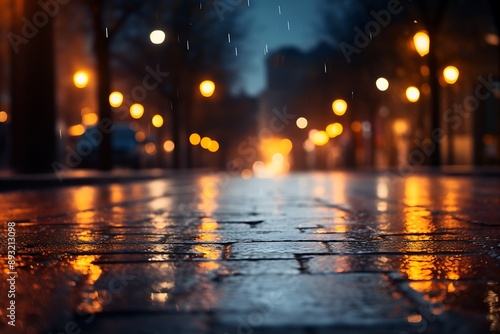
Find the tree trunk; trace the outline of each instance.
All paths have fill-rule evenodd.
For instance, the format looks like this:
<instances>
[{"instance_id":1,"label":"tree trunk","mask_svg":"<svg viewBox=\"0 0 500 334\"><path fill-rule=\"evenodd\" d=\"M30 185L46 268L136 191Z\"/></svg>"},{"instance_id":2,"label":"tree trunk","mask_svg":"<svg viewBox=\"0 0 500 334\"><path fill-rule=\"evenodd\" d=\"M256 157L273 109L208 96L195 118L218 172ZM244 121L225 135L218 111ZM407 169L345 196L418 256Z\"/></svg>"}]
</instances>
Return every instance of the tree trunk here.
<instances>
[{"instance_id":1,"label":"tree trunk","mask_svg":"<svg viewBox=\"0 0 500 334\"><path fill-rule=\"evenodd\" d=\"M101 1L94 1L92 7L92 16L94 31L94 51L96 58L96 68L98 108L100 121L107 120L113 121L112 113L109 101L109 95L111 91L110 55L108 34L103 27L103 19L102 14L104 10ZM102 141L99 147L99 169L104 170L109 170L113 168L112 156L113 155L111 138L112 134L106 131L102 131Z\"/></svg>"},{"instance_id":2,"label":"tree trunk","mask_svg":"<svg viewBox=\"0 0 500 334\"><path fill-rule=\"evenodd\" d=\"M13 144L12 155L12 165L15 170L26 173L35 172L46 172L52 170L52 164L55 160L56 144L56 133L55 129L56 117L55 87L54 49L52 19L47 17L46 23L35 26L33 22L33 15L41 10L36 1L16 1L14 11L12 26L12 33L25 39L26 43L17 44L17 48L13 46L11 79L12 135ZM22 16L27 18L31 25L30 34L23 34L23 25L25 33L27 23L21 21Z\"/></svg>"}]
</instances>

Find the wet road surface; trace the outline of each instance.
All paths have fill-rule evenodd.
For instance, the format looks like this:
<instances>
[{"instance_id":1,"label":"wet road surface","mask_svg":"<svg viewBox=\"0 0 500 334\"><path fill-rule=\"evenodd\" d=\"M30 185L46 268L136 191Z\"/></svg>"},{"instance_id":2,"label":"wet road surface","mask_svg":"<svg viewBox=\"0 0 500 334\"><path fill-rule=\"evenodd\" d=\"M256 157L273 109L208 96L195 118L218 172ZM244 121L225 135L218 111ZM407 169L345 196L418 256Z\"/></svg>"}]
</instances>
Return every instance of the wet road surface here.
<instances>
[{"instance_id":1,"label":"wet road surface","mask_svg":"<svg viewBox=\"0 0 500 334\"><path fill-rule=\"evenodd\" d=\"M80 186L0 194L1 245L0 312L0 333L228 333L488 333L500 332L500 217L500 180L496 178L425 176L392 177L387 175L332 173L293 174L272 179L242 180L219 173L104 186ZM15 222L15 328L8 323L11 284L8 263L8 222Z\"/></svg>"}]
</instances>

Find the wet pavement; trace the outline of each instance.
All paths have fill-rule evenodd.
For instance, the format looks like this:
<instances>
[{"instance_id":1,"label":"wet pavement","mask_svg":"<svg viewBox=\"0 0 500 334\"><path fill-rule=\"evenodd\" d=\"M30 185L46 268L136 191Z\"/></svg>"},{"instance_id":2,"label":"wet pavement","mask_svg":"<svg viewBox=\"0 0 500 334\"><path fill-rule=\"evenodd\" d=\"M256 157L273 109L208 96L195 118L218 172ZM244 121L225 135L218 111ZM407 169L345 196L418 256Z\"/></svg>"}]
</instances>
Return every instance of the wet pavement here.
<instances>
[{"instance_id":1,"label":"wet pavement","mask_svg":"<svg viewBox=\"0 0 500 334\"><path fill-rule=\"evenodd\" d=\"M245 333L500 333L500 178L460 177L415 175L396 177L380 174L321 173L295 174L268 179L243 179L220 174L184 175L149 181L101 186L81 186L0 193L0 216L3 226L1 236L0 333ZM8 222L14 222L16 261L15 298L7 296L11 284L8 263ZM9 324L9 304L15 299L15 328Z\"/></svg>"}]
</instances>

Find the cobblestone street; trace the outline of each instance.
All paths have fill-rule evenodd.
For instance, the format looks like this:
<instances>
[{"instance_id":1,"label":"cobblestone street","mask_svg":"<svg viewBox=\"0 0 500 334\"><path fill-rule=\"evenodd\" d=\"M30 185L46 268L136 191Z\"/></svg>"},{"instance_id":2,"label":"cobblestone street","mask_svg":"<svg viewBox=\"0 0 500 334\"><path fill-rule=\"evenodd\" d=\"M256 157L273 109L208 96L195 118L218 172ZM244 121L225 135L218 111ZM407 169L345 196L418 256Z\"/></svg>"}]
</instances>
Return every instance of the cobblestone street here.
<instances>
[{"instance_id":1,"label":"cobblestone street","mask_svg":"<svg viewBox=\"0 0 500 334\"><path fill-rule=\"evenodd\" d=\"M292 174L271 179L252 179L230 178L225 174L198 174L131 183L96 186L81 186L5 192L0 195L2 274L0 285L0 333L199 333L228 334L245 333L479 333L500 332L500 219L500 179L493 177L457 177L420 174L402 177L371 173L338 173ZM9 325L8 234L8 222L15 222L16 273L15 290L15 327Z\"/></svg>"}]
</instances>

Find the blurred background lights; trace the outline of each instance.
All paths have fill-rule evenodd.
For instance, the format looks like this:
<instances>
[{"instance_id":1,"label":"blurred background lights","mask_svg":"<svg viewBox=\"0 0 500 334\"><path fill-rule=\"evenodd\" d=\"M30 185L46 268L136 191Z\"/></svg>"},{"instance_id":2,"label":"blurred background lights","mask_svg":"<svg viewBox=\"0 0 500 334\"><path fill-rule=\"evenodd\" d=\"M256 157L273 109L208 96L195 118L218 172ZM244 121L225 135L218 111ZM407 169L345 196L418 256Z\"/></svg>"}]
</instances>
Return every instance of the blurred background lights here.
<instances>
[{"instance_id":1,"label":"blurred background lights","mask_svg":"<svg viewBox=\"0 0 500 334\"><path fill-rule=\"evenodd\" d=\"M0 123L3 123L7 121L8 120L8 116L7 112L3 111L0 111Z\"/></svg>"},{"instance_id":2,"label":"blurred background lights","mask_svg":"<svg viewBox=\"0 0 500 334\"><path fill-rule=\"evenodd\" d=\"M211 139L208 137L203 137L200 142L202 148L207 149L208 149L209 146L211 142Z\"/></svg>"},{"instance_id":3,"label":"blurred background lights","mask_svg":"<svg viewBox=\"0 0 500 334\"><path fill-rule=\"evenodd\" d=\"M154 127L159 128L163 125L164 121L162 116L158 114L155 114L152 119L152 123Z\"/></svg>"},{"instance_id":4,"label":"blurred background lights","mask_svg":"<svg viewBox=\"0 0 500 334\"><path fill-rule=\"evenodd\" d=\"M213 140L209 143L208 148L208 150L213 153L217 152L219 149L219 143L217 141Z\"/></svg>"},{"instance_id":5,"label":"blurred background lights","mask_svg":"<svg viewBox=\"0 0 500 334\"><path fill-rule=\"evenodd\" d=\"M201 82L199 87L200 89L200 93L205 97L210 97L214 94L215 88L215 84L213 81L209 80L204 80L206 81Z\"/></svg>"},{"instance_id":6,"label":"blurred background lights","mask_svg":"<svg viewBox=\"0 0 500 334\"><path fill-rule=\"evenodd\" d=\"M77 88L84 88L88 85L89 81L89 75L84 71L79 71L74 74L73 79L74 83Z\"/></svg>"},{"instance_id":7,"label":"blurred background lights","mask_svg":"<svg viewBox=\"0 0 500 334\"><path fill-rule=\"evenodd\" d=\"M119 92L115 91L110 94L109 99L110 105L115 108L117 108L121 106L123 102L123 95Z\"/></svg>"},{"instance_id":8,"label":"blurred background lights","mask_svg":"<svg viewBox=\"0 0 500 334\"><path fill-rule=\"evenodd\" d=\"M98 115L95 113L92 112L82 115L82 121L83 125L90 126L92 126L98 123L99 119Z\"/></svg>"},{"instance_id":9,"label":"blurred background lights","mask_svg":"<svg viewBox=\"0 0 500 334\"><path fill-rule=\"evenodd\" d=\"M333 124L329 124L326 128L326 132L328 136L328 137L333 138L339 136L343 131L343 126L339 123L331 123Z\"/></svg>"},{"instance_id":10,"label":"blurred background lights","mask_svg":"<svg viewBox=\"0 0 500 334\"><path fill-rule=\"evenodd\" d=\"M308 123L307 119L304 117L300 117L296 120L296 124L299 129L305 129L307 127Z\"/></svg>"},{"instance_id":11,"label":"blurred background lights","mask_svg":"<svg viewBox=\"0 0 500 334\"><path fill-rule=\"evenodd\" d=\"M430 41L429 37L427 33L423 31L420 31L415 34L413 38L414 45L416 50L419 54L419 55L423 57L429 53L429 49Z\"/></svg>"},{"instance_id":12,"label":"blurred background lights","mask_svg":"<svg viewBox=\"0 0 500 334\"><path fill-rule=\"evenodd\" d=\"M145 136L144 132L140 131L136 133L135 136L136 141L140 143L141 142L143 142L146 138L146 134Z\"/></svg>"},{"instance_id":13,"label":"blurred background lights","mask_svg":"<svg viewBox=\"0 0 500 334\"><path fill-rule=\"evenodd\" d=\"M197 133L192 133L189 138L189 140L192 145L196 145L200 144L201 138L199 134Z\"/></svg>"},{"instance_id":14,"label":"blurred background lights","mask_svg":"<svg viewBox=\"0 0 500 334\"><path fill-rule=\"evenodd\" d=\"M164 143L163 147L166 152L172 152L174 150L175 146L174 142L171 140L166 140Z\"/></svg>"},{"instance_id":15,"label":"blurred background lights","mask_svg":"<svg viewBox=\"0 0 500 334\"><path fill-rule=\"evenodd\" d=\"M382 77L381 77L376 80L376 87L381 91L386 91L389 87L389 83L387 79Z\"/></svg>"},{"instance_id":16,"label":"blurred background lights","mask_svg":"<svg viewBox=\"0 0 500 334\"><path fill-rule=\"evenodd\" d=\"M449 84L453 84L457 82L459 76L459 72L457 68L454 66L447 66L443 71L443 76L445 81Z\"/></svg>"},{"instance_id":17,"label":"blurred background lights","mask_svg":"<svg viewBox=\"0 0 500 334\"><path fill-rule=\"evenodd\" d=\"M339 116L340 116L344 115L347 109L347 104L345 100L341 99L336 99L332 104L332 109L335 114Z\"/></svg>"},{"instance_id":18,"label":"blurred background lights","mask_svg":"<svg viewBox=\"0 0 500 334\"><path fill-rule=\"evenodd\" d=\"M406 89L406 96L409 102L416 102L419 100L420 94L419 89L413 86L411 86Z\"/></svg>"},{"instance_id":19,"label":"blurred background lights","mask_svg":"<svg viewBox=\"0 0 500 334\"><path fill-rule=\"evenodd\" d=\"M156 145L154 143L150 142L148 142L145 146L144 148L146 153L150 155L154 155L156 152Z\"/></svg>"},{"instance_id":20,"label":"blurred background lights","mask_svg":"<svg viewBox=\"0 0 500 334\"><path fill-rule=\"evenodd\" d=\"M132 118L137 119L141 118L143 116L144 112L144 108L141 104L137 103L135 104L133 104L130 108L130 114Z\"/></svg>"},{"instance_id":21,"label":"blurred background lights","mask_svg":"<svg viewBox=\"0 0 500 334\"><path fill-rule=\"evenodd\" d=\"M155 30L151 32L150 37L151 42L156 45L161 44L165 41L166 35L164 31L160 30Z\"/></svg>"},{"instance_id":22,"label":"blurred background lights","mask_svg":"<svg viewBox=\"0 0 500 334\"><path fill-rule=\"evenodd\" d=\"M77 125L75 125L68 128L68 135L73 136L79 136L83 135L85 131L85 127L83 125L79 124Z\"/></svg>"},{"instance_id":23,"label":"blurred background lights","mask_svg":"<svg viewBox=\"0 0 500 334\"><path fill-rule=\"evenodd\" d=\"M329 138L328 134L324 131L317 131L313 136L312 140L316 146L323 146L327 144L329 140Z\"/></svg>"}]
</instances>

